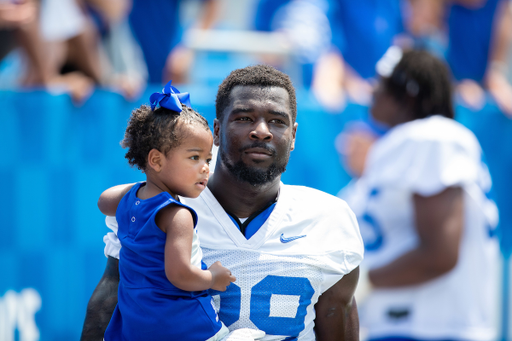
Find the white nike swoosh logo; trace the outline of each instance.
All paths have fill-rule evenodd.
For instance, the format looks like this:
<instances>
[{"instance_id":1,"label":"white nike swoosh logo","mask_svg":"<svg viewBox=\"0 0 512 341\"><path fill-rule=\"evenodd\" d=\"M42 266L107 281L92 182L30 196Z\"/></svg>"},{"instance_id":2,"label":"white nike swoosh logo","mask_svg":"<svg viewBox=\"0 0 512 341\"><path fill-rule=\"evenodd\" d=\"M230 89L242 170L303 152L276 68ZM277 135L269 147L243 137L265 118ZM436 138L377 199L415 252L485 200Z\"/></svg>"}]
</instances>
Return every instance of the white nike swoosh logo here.
<instances>
[{"instance_id":1,"label":"white nike swoosh logo","mask_svg":"<svg viewBox=\"0 0 512 341\"><path fill-rule=\"evenodd\" d=\"M306 237L306 235L295 236L291 237L284 237L284 233L282 233L280 237L280 241L283 243L287 243L295 240L301 238Z\"/></svg>"}]
</instances>

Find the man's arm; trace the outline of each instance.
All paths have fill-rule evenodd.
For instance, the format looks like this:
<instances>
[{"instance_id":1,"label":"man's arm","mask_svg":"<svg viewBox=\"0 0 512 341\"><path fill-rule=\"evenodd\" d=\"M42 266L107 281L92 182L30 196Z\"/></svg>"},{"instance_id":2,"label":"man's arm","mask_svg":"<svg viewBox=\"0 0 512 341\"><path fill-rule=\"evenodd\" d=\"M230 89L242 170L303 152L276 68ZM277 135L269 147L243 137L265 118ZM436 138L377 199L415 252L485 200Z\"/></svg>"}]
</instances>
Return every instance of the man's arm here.
<instances>
[{"instance_id":1,"label":"man's arm","mask_svg":"<svg viewBox=\"0 0 512 341\"><path fill-rule=\"evenodd\" d=\"M458 261L460 245L464 227L464 195L461 187L450 187L437 194L427 197L416 194L413 196L416 228L418 235L418 246L397 258L387 265L369 271L369 278L372 286L382 288L392 288L415 285L419 285L449 272L455 267Z\"/></svg>"},{"instance_id":2,"label":"man's arm","mask_svg":"<svg viewBox=\"0 0 512 341\"><path fill-rule=\"evenodd\" d=\"M320 296L315 308L316 314L315 325L316 341L342 340L347 341L359 341L359 323L357 307L354 296L359 276L359 268L356 268L324 293Z\"/></svg>"},{"instance_id":3,"label":"man's arm","mask_svg":"<svg viewBox=\"0 0 512 341\"><path fill-rule=\"evenodd\" d=\"M87 306L87 310L80 341L102 341L107 326L110 320L115 307L117 303L117 299L119 279L118 259L112 257L108 257L105 271L100 281L94 291Z\"/></svg>"}]
</instances>

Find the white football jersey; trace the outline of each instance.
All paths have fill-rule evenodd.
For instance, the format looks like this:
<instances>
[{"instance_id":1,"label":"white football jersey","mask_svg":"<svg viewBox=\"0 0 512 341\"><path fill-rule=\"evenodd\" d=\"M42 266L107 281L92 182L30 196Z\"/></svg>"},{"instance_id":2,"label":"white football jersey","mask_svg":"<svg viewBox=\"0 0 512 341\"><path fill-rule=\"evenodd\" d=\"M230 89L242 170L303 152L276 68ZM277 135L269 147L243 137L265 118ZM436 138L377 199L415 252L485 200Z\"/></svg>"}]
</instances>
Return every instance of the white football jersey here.
<instances>
[{"instance_id":1,"label":"white football jersey","mask_svg":"<svg viewBox=\"0 0 512 341\"><path fill-rule=\"evenodd\" d=\"M355 215L343 200L311 188L281 184L279 197L276 206L267 220L248 241L207 188L197 199L181 198L183 203L193 208L198 214L197 232L199 237L205 263L209 266L216 261L221 261L222 265L230 269L236 278L226 292L212 292L220 318L230 330L241 328L255 328L265 331L267 335L261 340L315 340L314 327L315 312L314 307L320 295L358 266L363 257L363 245ZM113 234L104 237L106 253L114 255L119 248ZM111 222L109 227L115 230Z\"/></svg>"},{"instance_id":2,"label":"white football jersey","mask_svg":"<svg viewBox=\"0 0 512 341\"><path fill-rule=\"evenodd\" d=\"M464 227L458 263L451 272L421 285L392 289L373 290L359 306L361 326L367 330L369 337L401 336L424 339L494 340L497 336L497 306L499 253L498 242L493 237L498 218L496 205L489 198L491 183L489 172L483 160L481 148L474 134L456 121L438 115L402 124L392 129L372 146L367 158L367 165L362 177L352 185L345 198L357 216L365 245L366 254L362 267L372 269L384 266L417 246L419 240L414 221L413 193L428 196L435 195L448 187L459 186L464 190Z\"/></svg>"}]
</instances>

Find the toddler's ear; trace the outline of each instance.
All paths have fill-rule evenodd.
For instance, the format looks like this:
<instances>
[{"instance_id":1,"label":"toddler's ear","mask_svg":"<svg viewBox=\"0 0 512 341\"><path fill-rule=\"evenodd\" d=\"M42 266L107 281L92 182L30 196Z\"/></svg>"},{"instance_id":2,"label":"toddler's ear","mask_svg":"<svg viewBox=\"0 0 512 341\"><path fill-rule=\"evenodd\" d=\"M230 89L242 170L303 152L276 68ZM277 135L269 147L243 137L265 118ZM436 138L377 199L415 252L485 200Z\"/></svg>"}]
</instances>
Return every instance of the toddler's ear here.
<instances>
[{"instance_id":1,"label":"toddler's ear","mask_svg":"<svg viewBox=\"0 0 512 341\"><path fill-rule=\"evenodd\" d=\"M165 155L156 149L152 149L148 154L147 166L157 173L162 170L163 164L165 161Z\"/></svg>"},{"instance_id":2,"label":"toddler's ear","mask_svg":"<svg viewBox=\"0 0 512 341\"><path fill-rule=\"evenodd\" d=\"M220 144L220 136L219 138L220 131L220 124L218 119L214 119L214 123L213 138L213 144L218 147Z\"/></svg>"}]
</instances>

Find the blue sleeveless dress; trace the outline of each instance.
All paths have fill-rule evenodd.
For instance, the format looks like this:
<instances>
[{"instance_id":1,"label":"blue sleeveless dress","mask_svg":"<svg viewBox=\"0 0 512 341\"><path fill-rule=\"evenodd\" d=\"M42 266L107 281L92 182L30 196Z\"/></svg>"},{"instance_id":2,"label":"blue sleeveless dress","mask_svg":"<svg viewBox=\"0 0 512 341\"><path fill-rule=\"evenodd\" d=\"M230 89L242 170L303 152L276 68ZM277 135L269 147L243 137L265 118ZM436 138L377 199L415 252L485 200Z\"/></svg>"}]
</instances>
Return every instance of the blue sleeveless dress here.
<instances>
[{"instance_id":1,"label":"blue sleeveless dress","mask_svg":"<svg viewBox=\"0 0 512 341\"><path fill-rule=\"evenodd\" d=\"M220 330L222 325L212 304L212 299L206 291L187 292L176 287L166 278L164 264L164 250L166 235L155 223L155 218L160 209L170 204L182 206L190 210L194 219L194 229L197 222L197 215L193 209L177 201L168 192L163 192L156 196L145 200L137 198L137 191L145 183L138 183L123 197L117 209L118 234L122 247L120 253L119 267L120 279L118 293L118 302L104 337L105 341L124 340L206 340L214 335ZM201 261L203 270L207 268Z\"/></svg>"}]
</instances>

